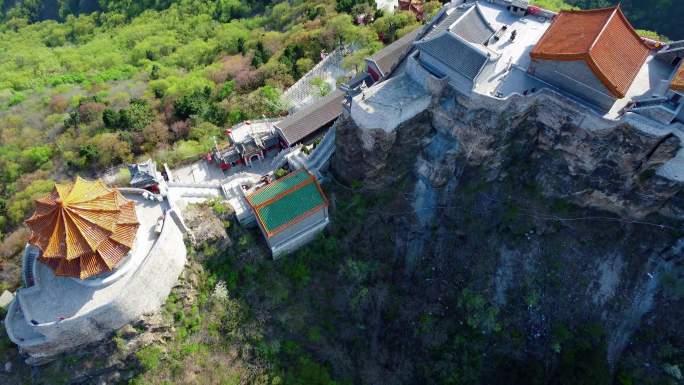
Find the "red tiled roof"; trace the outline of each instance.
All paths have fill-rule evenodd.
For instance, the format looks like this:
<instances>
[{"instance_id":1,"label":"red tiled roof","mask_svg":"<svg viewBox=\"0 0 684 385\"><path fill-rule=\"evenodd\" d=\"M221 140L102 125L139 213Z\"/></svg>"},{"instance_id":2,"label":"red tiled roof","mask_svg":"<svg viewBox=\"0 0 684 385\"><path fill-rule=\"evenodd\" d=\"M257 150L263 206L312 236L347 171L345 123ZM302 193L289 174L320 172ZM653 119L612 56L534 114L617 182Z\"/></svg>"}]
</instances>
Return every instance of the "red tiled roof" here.
<instances>
[{"instance_id":1,"label":"red tiled roof","mask_svg":"<svg viewBox=\"0 0 684 385\"><path fill-rule=\"evenodd\" d=\"M619 98L623 98L646 59L650 50L633 28L622 12L619 6L615 7L581 11L561 11L556 17L551 25L530 53L533 59L568 61L584 60L593 72L613 95Z\"/></svg>"}]
</instances>

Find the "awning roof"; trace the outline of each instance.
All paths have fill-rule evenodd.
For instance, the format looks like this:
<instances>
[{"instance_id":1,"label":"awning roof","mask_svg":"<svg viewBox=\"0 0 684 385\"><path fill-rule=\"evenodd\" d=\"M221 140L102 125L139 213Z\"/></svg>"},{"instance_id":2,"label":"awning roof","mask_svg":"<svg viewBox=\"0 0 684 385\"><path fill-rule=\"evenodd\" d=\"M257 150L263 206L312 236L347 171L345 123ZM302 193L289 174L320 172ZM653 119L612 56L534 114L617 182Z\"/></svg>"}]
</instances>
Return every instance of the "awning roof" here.
<instances>
[{"instance_id":1,"label":"awning roof","mask_svg":"<svg viewBox=\"0 0 684 385\"><path fill-rule=\"evenodd\" d=\"M320 128L331 122L341 115L345 93L337 89L324 97L312 103L300 110L290 115L275 125L282 133L289 145L291 145L300 141Z\"/></svg>"},{"instance_id":2,"label":"awning roof","mask_svg":"<svg viewBox=\"0 0 684 385\"><path fill-rule=\"evenodd\" d=\"M412 44L420 32L422 28L417 28L383 48L367 59L375 63L382 73L381 76L386 76L391 73L394 69L401 61L412 46Z\"/></svg>"}]
</instances>

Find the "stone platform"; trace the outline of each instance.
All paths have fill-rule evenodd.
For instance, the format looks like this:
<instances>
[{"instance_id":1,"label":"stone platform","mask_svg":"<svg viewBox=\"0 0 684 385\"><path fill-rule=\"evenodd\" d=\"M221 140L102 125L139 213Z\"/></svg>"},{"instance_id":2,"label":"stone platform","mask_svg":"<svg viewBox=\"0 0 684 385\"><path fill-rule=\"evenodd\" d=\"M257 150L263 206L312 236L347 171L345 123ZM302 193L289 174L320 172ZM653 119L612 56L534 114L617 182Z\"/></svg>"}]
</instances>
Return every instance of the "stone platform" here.
<instances>
[{"instance_id":1,"label":"stone platform","mask_svg":"<svg viewBox=\"0 0 684 385\"><path fill-rule=\"evenodd\" d=\"M31 356L29 362L36 362L82 345L100 340L110 333L145 314L156 311L161 307L184 267L186 259L186 251L181 230L172 218L171 210L165 210L164 204L147 200L136 194L125 194L127 198L136 201L136 211L140 224L133 249L119 267L110 273L84 280L55 276L50 268L39 262L34 262L33 271L34 284L30 287L19 289L15 299L10 306L5 322L8 335L23 351ZM159 235L154 231L159 217L165 218Z\"/></svg>"}]
</instances>

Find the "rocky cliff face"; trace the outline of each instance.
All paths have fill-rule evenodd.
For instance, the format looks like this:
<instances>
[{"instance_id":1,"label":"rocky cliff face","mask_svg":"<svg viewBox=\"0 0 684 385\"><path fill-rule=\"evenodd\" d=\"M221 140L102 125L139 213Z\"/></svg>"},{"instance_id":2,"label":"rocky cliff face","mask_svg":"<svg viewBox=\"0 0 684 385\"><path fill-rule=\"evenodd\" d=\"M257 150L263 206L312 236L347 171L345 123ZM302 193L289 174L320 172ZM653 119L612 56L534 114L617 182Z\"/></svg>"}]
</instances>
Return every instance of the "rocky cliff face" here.
<instances>
[{"instance_id":1,"label":"rocky cliff face","mask_svg":"<svg viewBox=\"0 0 684 385\"><path fill-rule=\"evenodd\" d=\"M545 196L567 199L578 205L612 212L626 217L641 218L656 212L671 216L680 216L682 205L671 199L683 190L682 184L655 175L656 168L674 157L679 147L679 139L670 133L660 136L647 134L623 123L594 127L582 120L588 113L577 110L575 106L544 93L530 102L519 97L504 103L495 111L449 94L438 100L427 110L389 133L371 129L374 145L370 152L361 145L362 134L349 117L338 131L338 146L334 161L334 171L343 181L361 180L370 191L381 189L408 172L427 173L435 187L446 183L446 176L455 172L457 167L480 167L488 180L501 180L508 176L513 165L517 172L526 172L540 184ZM442 165L429 161L430 142L437 134L454 140L453 147L440 150L451 153Z\"/></svg>"},{"instance_id":2,"label":"rocky cliff face","mask_svg":"<svg viewBox=\"0 0 684 385\"><path fill-rule=\"evenodd\" d=\"M463 288L482 294L496 309L511 336L492 338L485 355L505 355L514 362L541 362L543 383L564 383L559 378L576 376L576 383L610 383L613 379L569 374L565 364L570 353L605 362L608 369L624 378L672 379L662 372L663 358L654 353L657 343L684 343L684 332L670 328L666 335L635 340L633 334L643 335L642 320L647 318L650 325L676 323L683 296L674 295L670 286L684 282L681 264L684 244L682 185L658 176L655 169L675 156L680 141L672 135L651 136L625 124L593 126L582 111L550 95L541 95L532 100L514 99L495 107L470 102L453 95L445 95L416 117L389 133L371 130L375 145L369 150L360 144L363 133L348 116L339 126L332 172L339 181L358 184L368 197L399 189L396 199L380 208L383 229L394 241L394 251L379 251L373 258L390 259L400 266L406 284L433 314L449 315L448 298ZM593 350L582 351L571 344L589 334ZM635 356L655 364L637 375ZM372 239L379 226L376 222L362 237ZM563 330L570 330L573 338L563 337ZM497 368L488 372L497 379Z\"/></svg>"}]
</instances>

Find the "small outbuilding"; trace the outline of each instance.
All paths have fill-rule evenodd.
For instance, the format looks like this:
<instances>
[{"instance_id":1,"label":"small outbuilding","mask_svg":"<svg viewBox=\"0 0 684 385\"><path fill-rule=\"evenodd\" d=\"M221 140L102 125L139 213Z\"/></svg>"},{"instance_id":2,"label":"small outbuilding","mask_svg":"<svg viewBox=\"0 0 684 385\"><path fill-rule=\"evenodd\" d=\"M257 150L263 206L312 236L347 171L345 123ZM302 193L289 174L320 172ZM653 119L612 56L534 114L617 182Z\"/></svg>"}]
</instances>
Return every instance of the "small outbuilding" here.
<instances>
[{"instance_id":1,"label":"small outbuilding","mask_svg":"<svg viewBox=\"0 0 684 385\"><path fill-rule=\"evenodd\" d=\"M254 212L258 224L270 248L274 258L278 257L293 251L312 240L329 224L328 201L314 176L304 169L299 169L281 178L258 189L245 198Z\"/></svg>"},{"instance_id":2,"label":"small outbuilding","mask_svg":"<svg viewBox=\"0 0 684 385\"><path fill-rule=\"evenodd\" d=\"M389 77L394 70L408 54L411 51L413 42L421 32L421 27L408 33L385 47L366 59L367 68L367 72L371 77L374 82L381 81Z\"/></svg>"},{"instance_id":3,"label":"small outbuilding","mask_svg":"<svg viewBox=\"0 0 684 385\"><path fill-rule=\"evenodd\" d=\"M478 3L470 3L447 9L438 18L422 39L418 40L414 44L418 51L416 58L420 65L437 78L446 78L452 88L465 95L470 95L478 77L482 72L492 56L492 52L487 49L487 44L496 32L496 28L487 21Z\"/></svg>"},{"instance_id":4,"label":"small outbuilding","mask_svg":"<svg viewBox=\"0 0 684 385\"><path fill-rule=\"evenodd\" d=\"M131 179L130 184L132 187L146 189L156 193L159 192L159 183L162 178L161 174L157 171L155 162L150 158L146 161L141 163L128 165L128 169L131 175Z\"/></svg>"}]
</instances>

